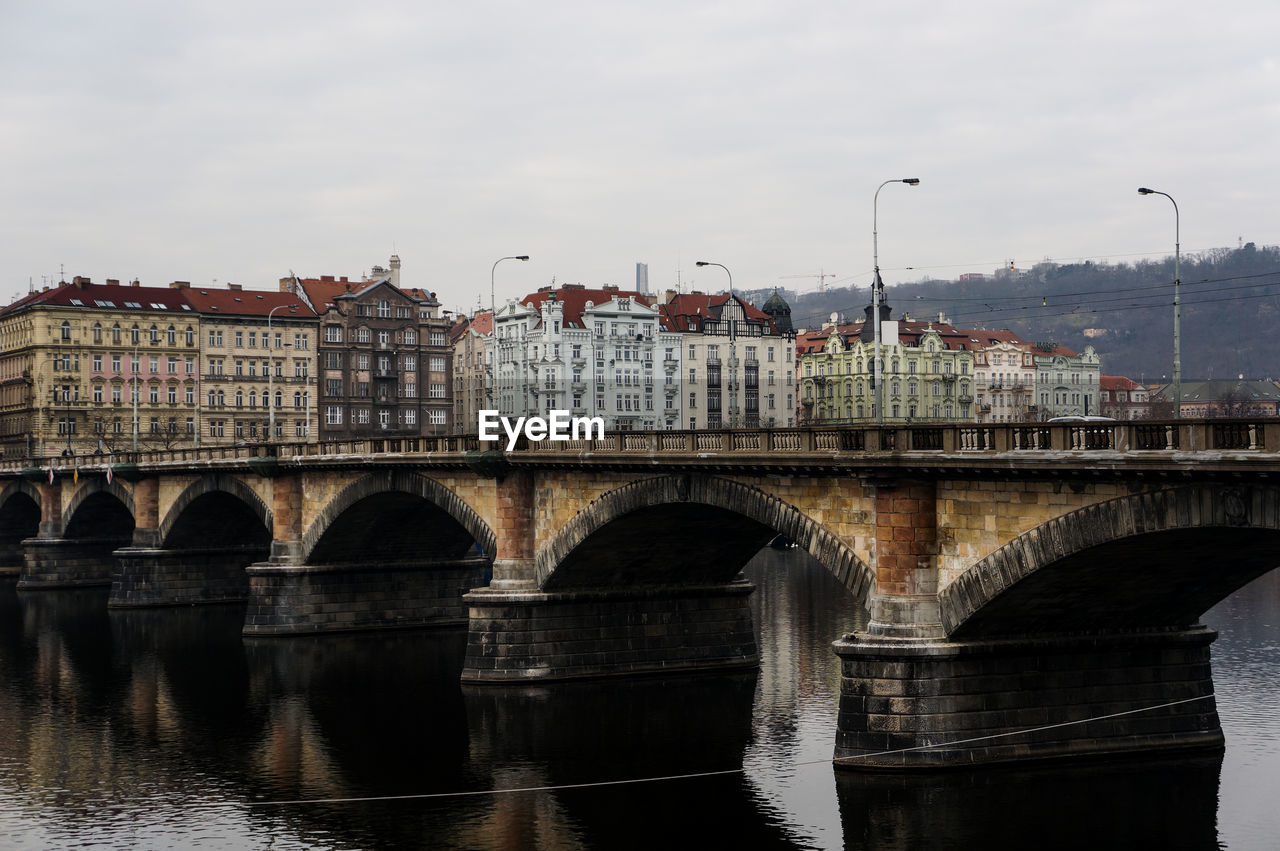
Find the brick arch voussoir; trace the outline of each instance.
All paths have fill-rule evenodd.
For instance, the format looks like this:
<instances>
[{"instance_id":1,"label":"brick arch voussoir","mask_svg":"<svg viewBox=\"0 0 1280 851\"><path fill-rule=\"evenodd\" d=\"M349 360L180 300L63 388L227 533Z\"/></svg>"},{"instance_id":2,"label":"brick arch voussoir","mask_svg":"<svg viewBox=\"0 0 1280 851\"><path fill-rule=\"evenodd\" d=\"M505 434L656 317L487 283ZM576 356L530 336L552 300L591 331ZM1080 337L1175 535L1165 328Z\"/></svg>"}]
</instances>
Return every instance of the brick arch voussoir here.
<instances>
[{"instance_id":1,"label":"brick arch voussoir","mask_svg":"<svg viewBox=\"0 0 1280 851\"><path fill-rule=\"evenodd\" d=\"M862 602L869 596L874 580L874 573L841 539L795 506L756 487L716 476L670 475L631 482L597 497L562 527L552 539L540 547L535 557L535 568L538 585L542 587L568 555L591 536L618 518L644 508L683 503L704 504L740 514L778 531L795 542L821 563Z\"/></svg>"},{"instance_id":2,"label":"brick arch voussoir","mask_svg":"<svg viewBox=\"0 0 1280 851\"><path fill-rule=\"evenodd\" d=\"M107 493L117 498L125 506L131 517L136 520L136 513L132 493L117 480L107 483L105 478L100 478L95 476L87 479L76 491L62 513L64 523L69 524L75 514L87 499L99 493Z\"/></svg>"},{"instance_id":3,"label":"brick arch voussoir","mask_svg":"<svg viewBox=\"0 0 1280 851\"><path fill-rule=\"evenodd\" d=\"M198 498L209 493L221 492L229 494L247 505L269 533L273 534L273 512L257 493L238 477L230 474L220 473L209 473L189 485L174 501L160 524L159 537L162 542L162 546L166 545L173 528L185 510Z\"/></svg>"},{"instance_id":4,"label":"brick arch voussoir","mask_svg":"<svg viewBox=\"0 0 1280 851\"><path fill-rule=\"evenodd\" d=\"M1026 577L1069 556L1097 546L1140 535L1173 530L1211 527L1280 530L1280 488L1269 486L1245 486L1225 484L1207 484L1144 492L1100 502L1058 517L1024 533L973 565L939 593L943 627L950 635L987 604Z\"/></svg>"},{"instance_id":5,"label":"brick arch voussoir","mask_svg":"<svg viewBox=\"0 0 1280 851\"><path fill-rule=\"evenodd\" d=\"M347 509L364 499L382 493L399 492L420 496L445 512L463 527L479 543L487 558L494 560L496 553L496 534L478 513L458 494L434 479L412 472L392 469L369 473L344 488L323 508L303 534L302 550L308 560L325 533Z\"/></svg>"},{"instance_id":6,"label":"brick arch voussoir","mask_svg":"<svg viewBox=\"0 0 1280 851\"><path fill-rule=\"evenodd\" d=\"M19 494L23 494L29 497L43 510L43 502L41 493L38 487L22 478L10 482L0 490L0 511L6 505L11 498Z\"/></svg>"}]
</instances>

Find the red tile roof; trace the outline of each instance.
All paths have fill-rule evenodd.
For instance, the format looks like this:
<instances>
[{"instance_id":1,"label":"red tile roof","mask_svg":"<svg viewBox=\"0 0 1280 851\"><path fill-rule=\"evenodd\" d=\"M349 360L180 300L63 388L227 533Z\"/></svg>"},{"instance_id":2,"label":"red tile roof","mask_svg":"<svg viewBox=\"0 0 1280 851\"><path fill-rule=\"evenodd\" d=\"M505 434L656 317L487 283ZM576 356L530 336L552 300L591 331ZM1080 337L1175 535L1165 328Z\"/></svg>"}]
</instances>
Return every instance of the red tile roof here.
<instances>
[{"instance_id":1,"label":"red tile roof","mask_svg":"<svg viewBox=\"0 0 1280 851\"><path fill-rule=\"evenodd\" d=\"M267 316L273 308L278 308L273 317L314 317L315 313L297 296L289 292L245 290L190 288L183 291L195 309L203 314L233 316Z\"/></svg>"},{"instance_id":2,"label":"red tile roof","mask_svg":"<svg viewBox=\"0 0 1280 851\"><path fill-rule=\"evenodd\" d=\"M335 299L348 293L356 294L371 286L381 282L381 280L370 281L350 280L345 276L338 278L326 275L318 278L297 278L298 283L304 291L307 298L319 314L333 309ZM282 287L292 286L292 279L282 279Z\"/></svg>"},{"instance_id":3,"label":"red tile roof","mask_svg":"<svg viewBox=\"0 0 1280 851\"><path fill-rule=\"evenodd\" d=\"M686 331L693 330L696 317L699 331L702 323L709 319L717 321L724 308L728 304L730 296L726 293L711 295L699 293L675 294L668 303L659 306L662 314L664 327L670 330ZM748 321L767 324L776 332L771 317L740 297L733 296L741 306Z\"/></svg>"},{"instance_id":4,"label":"red tile roof","mask_svg":"<svg viewBox=\"0 0 1280 851\"><path fill-rule=\"evenodd\" d=\"M1128 391L1138 389L1145 389L1141 384L1126 377L1120 376L1100 375L1100 387L1102 390L1123 391Z\"/></svg>"},{"instance_id":5,"label":"red tile roof","mask_svg":"<svg viewBox=\"0 0 1280 851\"><path fill-rule=\"evenodd\" d=\"M614 286L607 286L600 288L588 288L582 285L564 285L555 289L545 287L521 299L521 303L534 308L540 313L542 305L554 294L556 299L563 304L563 320L566 328L585 328L582 314L588 301L597 306L608 302L615 296L624 299L632 297L649 307L651 303L648 297L636 291L621 290Z\"/></svg>"},{"instance_id":6,"label":"red tile roof","mask_svg":"<svg viewBox=\"0 0 1280 851\"><path fill-rule=\"evenodd\" d=\"M184 295L184 290L167 287L148 287L113 284L94 284L78 277L77 282L61 284L57 287L28 294L4 309L5 313L38 304L96 309L143 310L170 313L191 313L193 308Z\"/></svg>"}]
</instances>

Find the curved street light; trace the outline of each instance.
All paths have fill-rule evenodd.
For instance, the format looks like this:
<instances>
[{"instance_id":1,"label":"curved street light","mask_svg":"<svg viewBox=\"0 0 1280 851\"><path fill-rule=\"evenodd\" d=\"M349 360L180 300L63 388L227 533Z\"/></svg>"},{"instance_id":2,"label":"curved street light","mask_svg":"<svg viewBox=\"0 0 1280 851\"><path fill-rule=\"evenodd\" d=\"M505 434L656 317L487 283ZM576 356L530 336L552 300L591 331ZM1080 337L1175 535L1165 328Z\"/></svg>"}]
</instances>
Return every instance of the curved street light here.
<instances>
[{"instance_id":1,"label":"curved street light","mask_svg":"<svg viewBox=\"0 0 1280 851\"><path fill-rule=\"evenodd\" d=\"M875 388L874 404L876 409L877 425L883 425L884 420L883 403L881 350L881 322L879 306L883 296L883 286L878 263L878 196L880 189L891 183L901 183L911 186L917 186L920 182L919 178L889 179L878 186L873 199L873 257L874 275L872 291L872 317L874 332L873 367L873 380Z\"/></svg>"},{"instance_id":2,"label":"curved street light","mask_svg":"<svg viewBox=\"0 0 1280 851\"><path fill-rule=\"evenodd\" d=\"M495 261L491 268L491 333L494 344L492 363L489 364L486 385L486 397L490 408L494 407L496 376L496 371L498 352L496 313L495 278L496 266L506 260L529 261L530 255L503 256Z\"/></svg>"},{"instance_id":3,"label":"curved street light","mask_svg":"<svg viewBox=\"0 0 1280 851\"><path fill-rule=\"evenodd\" d=\"M729 314L729 375L728 379L729 399L729 428L735 428L738 424L736 365L736 321L732 318L734 307L734 295L731 271L727 267L720 263L705 261L696 261L696 267L715 266L721 268L727 273L729 284L729 302L724 310Z\"/></svg>"},{"instance_id":4,"label":"curved street light","mask_svg":"<svg viewBox=\"0 0 1280 851\"><path fill-rule=\"evenodd\" d=\"M1162 195L1172 202L1175 213L1175 266L1173 332L1173 392L1175 403L1174 418L1180 418L1181 412L1180 322L1180 216L1176 202L1168 193L1140 186L1137 191L1141 195Z\"/></svg>"}]
</instances>

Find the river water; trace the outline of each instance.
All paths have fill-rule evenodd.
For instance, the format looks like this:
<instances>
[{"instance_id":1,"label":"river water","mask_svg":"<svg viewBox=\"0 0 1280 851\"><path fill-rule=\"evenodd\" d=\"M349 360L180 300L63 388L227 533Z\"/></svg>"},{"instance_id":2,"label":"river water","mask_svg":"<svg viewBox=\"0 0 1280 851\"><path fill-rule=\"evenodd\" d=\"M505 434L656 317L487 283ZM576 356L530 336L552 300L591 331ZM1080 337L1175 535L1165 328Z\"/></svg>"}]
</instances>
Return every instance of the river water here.
<instances>
[{"instance_id":1,"label":"river water","mask_svg":"<svg viewBox=\"0 0 1280 851\"><path fill-rule=\"evenodd\" d=\"M104 591L15 592L12 582L0 587L0 848L612 848L696 847L867 848L1185 847L1274 848L1280 845L1280 622L1280 570L1258 581L1205 615L1221 633L1213 651L1218 706L1227 738L1226 756L886 777L837 772L831 767L839 673L830 641L866 622L842 588L802 553L765 550L748 569L763 663L750 674L496 688L459 686L464 637L459 631L408 631L281 639L243 639L239 606L107 611ZM672 778L602 786L634 778Z\"/></svg>"}]
</instances>

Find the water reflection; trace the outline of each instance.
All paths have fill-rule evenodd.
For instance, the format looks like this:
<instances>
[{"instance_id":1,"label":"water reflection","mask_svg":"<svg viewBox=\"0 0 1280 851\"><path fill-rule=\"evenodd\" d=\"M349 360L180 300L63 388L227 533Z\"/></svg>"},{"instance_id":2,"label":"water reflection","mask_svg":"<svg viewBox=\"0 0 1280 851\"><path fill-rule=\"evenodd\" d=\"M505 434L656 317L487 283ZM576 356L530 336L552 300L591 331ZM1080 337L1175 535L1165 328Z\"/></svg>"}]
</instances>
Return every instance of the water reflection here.
<instances>
[{"instance_id":1,"label":"water reflection","mask_svg":"<svg viewBox=\"0 0 1280 851\"><path fill-rule=\"evenodd\" d=\"M1221 755L1148 762L1061 764L1032 769L991 769L927 775L877 775L840 772L837 781L845 847L850 849L979 848L1215 848L1217 796Z\"/></svg>"},{"instance_id":2,"label":"water reflection","mask_svg":"<svg viewBox=\"0 0 1280 851\"><path fill-rule=\"evenodd\" d=\"M765 551L749 570L762 662L758 673L487 688L458 685L465 638L460 631L412 631L244 640L242 606L107 610L105 589L22 592L0 582L0 834L6 847L38 848L97 843L108 846L351 847L587 848L735 844L752 847L827 848L1094 846L1267 847L1280 825L1270 798L1280 761L1280 663L1280 573L1265 578L1205 617L1223 635L1213 649L1219 708L1229 742L1226 756L1141 763L1060 765L929 776L867 776L834 771L831 762L840 672L830 640L866 624L843 588L799 553ZM727 770L732 773L669 781L494 794L489 790L556 786ZM458 791L481 793L472 796L278 805L278 801L409 796Z\"/></svg>"}]
</instances>

